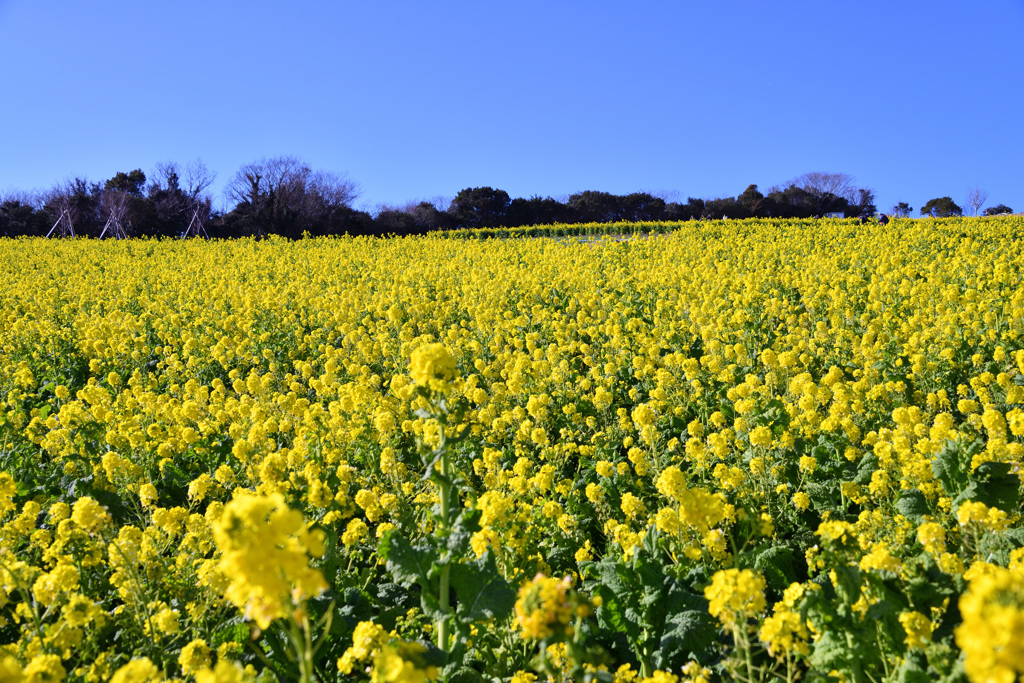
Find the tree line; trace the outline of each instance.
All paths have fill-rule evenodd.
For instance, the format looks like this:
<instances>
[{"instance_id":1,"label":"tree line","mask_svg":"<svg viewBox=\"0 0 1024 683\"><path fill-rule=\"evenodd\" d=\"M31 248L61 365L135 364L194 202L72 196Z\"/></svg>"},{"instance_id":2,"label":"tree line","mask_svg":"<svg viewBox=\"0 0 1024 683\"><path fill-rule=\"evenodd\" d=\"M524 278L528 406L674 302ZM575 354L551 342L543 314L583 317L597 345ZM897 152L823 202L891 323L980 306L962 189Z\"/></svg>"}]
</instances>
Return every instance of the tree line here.
<instances>
[{"instance_id":1,"label":"tree line","mask_svg":"<svg viewBox=\"0 0 1024 683\"><path fill-rule=\"evenodd\" d=\"M0 236L74 235L79 236L179 237L186 234L219 238L281 236L294 239L304 235L403 235L464 228L510 227L559 223L647 221L764 217L803 218L832 215L852 217L876 214L874 191L855 185L851 176L843 173L810 172L763 192L753 183L735 197L670 201L643 191L620 195L590 189L560 200L550 197L513 198L503 190L487 187L463 188L451 201L415 202L402 206L383 206L372 214L352 207L358 193L356 184L343 175L314 169L293 156L266 158L241 166L224 190L229 209L215 212L209 190L216 176L201 162L159 164L148 176L140 169L118 173L101 183L75 177L40 193L11 192L0 198ZM920 209L922 215L943 216L962 215L963 210L948 197L933 199ZM988 196L978 189L967 196L975 215ZM889 211L895 215L908 216L914 209L902 201ZM1010 212L1010 208L1001 204L986 211L986 215Z\"/></svg>"}]
</instances>

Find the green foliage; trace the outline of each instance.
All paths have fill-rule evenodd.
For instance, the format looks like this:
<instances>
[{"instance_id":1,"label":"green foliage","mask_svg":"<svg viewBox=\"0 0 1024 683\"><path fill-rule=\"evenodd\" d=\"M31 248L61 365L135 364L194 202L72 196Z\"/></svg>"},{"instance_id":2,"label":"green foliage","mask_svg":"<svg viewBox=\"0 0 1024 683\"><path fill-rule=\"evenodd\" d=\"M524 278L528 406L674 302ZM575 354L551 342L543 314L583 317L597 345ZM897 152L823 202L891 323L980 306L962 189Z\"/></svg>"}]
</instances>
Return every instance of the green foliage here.
<instances>
[{"instance_id":1,"label":"green foliage","mask_svg":"<svg viewBox=\"0 0 1024 683\"><path fill-rule=\"evenodd\" d=\"M684 582L667 572L663 555L657 545L657 531L652 527L640 548L628 559L612 556L583 566L584 587L602 600L596 615L602 626L624 636L632 652L645 671L680 665L691 657L701 661L709 661L714 658L717 628L707 611L707 600L689 589Z\"/></svg>"},{"instance_id":2,"label":"green foliage","mask_svg":"<svg viewBox=\"0 0 1024 683\"><path fill-rule=\"evenodd\" d=\"M798 581L794 563L796 558L792 550L784 545L766 545L755 557L753 566L764 575L769 588L779 594L792 583Z\"/></svg>"},{"instance_id":3,"label":"green foliage","mask_svg":"<svg viewBox=\"0 0 1024 683\"><path fill-rule=\"evenodd\" d=\"M107 180L104 185L104 190L111 190L131 195L137 197L141 197L143 188L146 181L146 176L140 169L136 169L128 173L119 172L113 177Z\"/></svg>"},{"instance_id":4,"label":"green foliage","mask_svg":"<svg viewBox=\"0 0 1024 683\"><path fill-rule=\"evenodd\" d=\"M1021 484L1020 477L1013 472L1010 464L1002 462L986 462L979 465L970 475L969 481L959 496L954 501L954 507L965 500L978 501L990 507L996 507L1006 512L1011 513L1017 510L1021 500L1020 491Z\"/></svg>"},{"instance_id":5,"label":"green foliage","mask_svg":"<svg viewBox=\"0 0 1024 683\"><path fill-rule=\"evenodd\" d=\"M962 208L955 203L949 196L945 196L929 200L919 211L922 216L930 216L938 218L963 215Z\"/></svg>"},{"instance_id":6,"label":"green foliage","mask_svg":"<svg viewBox=\"0 0 1024 683\"><path fill-rule=\"evenodd\" d=\"M469 228L497 227L502 224L511 200L507 192L489 187L477 187L462 189L452 201L449 212L458 225Z\"/></svg>"},{"instance_id":7,"label":"green foliage","mask_svg":"<svg viewBox=\"0 0 1024 683\"><path fill-rule=\"evenodd\" d=\"M954 508L966 501L979 501L990 507L996 507L1008 513L1016 510L1021 501L1020 478L1011 469L1009 463L993 462L983 462L971 472L972 459L984 449L983 441L979 438L965 445L948 439L931 464L933 473L940 482L946 494L952 498Z\"/></svg>"},{"instance_id":8,"label":"green foliage","mask_svg":"<svg viewBox=\"0 0 1024 683\"><path fill-rule=\"evenodd\" d=\"M482 557L451 566L451 586L456 595L455 613L457 620L465 624L494 619L503 619L511 613L515 600L515 593L498 571L493 556L490 552L485 552Z\"/></svg>"},{"instance_id":9,"label":"green foliage","mask_svg":"<svg viewBox=\"0 0 1024 683\"><path fill-rule=\"evenodd\" d=\"M396 583L406 588L419 586L422 609L430 618L437 618L440 612L438 595L434 585L437 574L440 555L437 548L425 541L420 542L414 545L400 533L392 531L384 535L378 547L378 554L386 563L387 569Z\"/></svg>"},{"instance_id":10,"label":"green foliage","mask_svg":"<svg viewBox=\"0 0 1024 683\"><path fill-rule=\"evenodd\" d=\"M958 497L967 485L969 477L969 468L972 457L982 450L983 445L980 439L965 445L952 440L947 440L937 454L932 462L932 471L934 475L940 482L946 494L953 498Z\"/></svg>"},{"instance_id":11,"label":"green foliage","mask_svg":"<svg viewBox=\"0 0 1024 683\"><path fill-rule=\"evenodd\" d=\"M896 502L896 510L905 517L918 524L925 515L929 514L929 507L926 499L923 493L917 488L902 490Z\"/></svg>"}]
</instances>

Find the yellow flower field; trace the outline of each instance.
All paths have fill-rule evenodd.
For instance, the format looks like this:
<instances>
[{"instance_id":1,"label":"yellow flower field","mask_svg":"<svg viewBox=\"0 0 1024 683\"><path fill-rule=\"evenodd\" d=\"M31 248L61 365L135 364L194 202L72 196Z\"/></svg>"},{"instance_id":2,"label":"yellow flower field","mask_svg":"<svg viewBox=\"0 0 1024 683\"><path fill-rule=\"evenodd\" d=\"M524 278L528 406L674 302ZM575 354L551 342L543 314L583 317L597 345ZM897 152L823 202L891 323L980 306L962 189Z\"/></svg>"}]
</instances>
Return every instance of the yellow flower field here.
<instances>
[{"instance_id":1,"label":"yellow flower field","mask_svg":"<svg viewBox=\"0 0 1024 683\"><path fill-rule=\"evenodd\" d=\"M647 226L631 239L326 239L213 242L19 239L0 246L0 681L389 681L615 681L919 680L1024 681L1024 534L1021 489L1024 424L1024 219L993 219L897 220L884 227L847 221L729 221Z\"/></svg>"}]
</instances>

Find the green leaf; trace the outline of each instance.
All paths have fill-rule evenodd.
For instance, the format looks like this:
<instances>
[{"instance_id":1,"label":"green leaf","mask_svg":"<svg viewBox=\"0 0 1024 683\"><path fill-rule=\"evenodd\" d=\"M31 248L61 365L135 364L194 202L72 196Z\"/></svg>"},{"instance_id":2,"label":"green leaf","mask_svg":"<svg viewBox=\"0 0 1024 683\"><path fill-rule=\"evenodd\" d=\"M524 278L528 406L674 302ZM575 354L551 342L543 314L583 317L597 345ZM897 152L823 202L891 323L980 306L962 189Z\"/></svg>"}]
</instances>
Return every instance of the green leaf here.
<instances>
[{"instance_id":1,"label":"green leaf","mask_svg":"<svg viewBox=\"0 0 1024 683\"><path fill-rule=\"evenodd\" d=\"M977 439L964 447L959 442L948 439L932 462L932 470L934 475L941 483L947 495L954 497L958 496L968 483L968 477L969 465L974 455L979 452L982 446L981 440Z\"/></svg>"},{"instance_id":2,"label":"green leaf","mask_svg":"<svg viewBox=\"0 0 1024 683\"><path fill-rule=\"evenodd\" d=\"M659 565L648 560L645 553L637 553L634 563L635 578L639 579L639 606L641 610L641 619L648 628L653 627L660 631L664 623L666 610L664 585L665 577Z\"/></svg>"},{"instance_id":3,"label":"green leaf","mask_svg":"<svg viewBox=\"0 0 1024 683\"><path fill-rule=\"evenodd\" d=\"M478 520L481 515L480 511L473 509L463 509L452 522L446 545L452 557L464 557L469 554L470 542L473 534L480 529Z\"/></svg>"},{"instance_id":4,"label":"green leaf","mask_svg":"<svg viewBox=\"0 0 1024 683\"><path fill-rule=\"evenodd\" d=\"M641 633L637 619L636 610L629 610L627 603L613 592L605 588L601 587L594 592L602 599L602 605L597 611L597 616L603 627L611 629L615 632L622 633L632 647L639 639Z\"/></svg>"},{"instance_id":5,"label":"green leaf","mask_svg":"<svg viewBox=\"0 0 1024 683\"><path fill-rule=\"evenodd\" d=\"M248 625L242 622L240 618L230 618L222 623L218 629L213 633L210 639L210 644L215 647L225 643L231 642L243 644L249 640L251 631Z\"/></svg>"},{"instance_id":6,"label":"green leaf","mask_svg":"<svg viewBox=\"0 0 1024 683\"><path fill-rule=\"evenodd\" d=\"M837 487L831 483L825 484L808 480L804 485L805 490L817 511L830 511L834 513L841 513L841 500Z\"/></svg>"},{"instance_id":7,"label":"green leaf","mask_svg":"<svg viewBox=\"0 0 1024 683\"><path fill-rule=\"evenodd\" d=\"M447 670L445 653L430 641L417 640L397 644L400 656L420 670L426 669L427 667L434 666Z\"/></svg>"},{"instance_id":8,"label":"green leaf","mask_svg":"<svg viewBox=\"0 0 1024 683\"><path fill-rule=\"evenodd\" d=\"M853 604L860 598L862 585L862 574L860 569L855 566L842 566L834 568L834 576L833 580L836 584L837 591L848 604Z\"/></svg>"},{"instance_id":9,"label":"green leaf","mask_svg":"<svg viewBox=\"0 0 1024 683\"><path fill-rule=\"evenodd\" d=\"M396 583L382 581L376 585L376 597L378 604L386 606L402 606L408 596L408 591Z\"/></svg>"},{"instance_id":10,"label":"green leaf","mask_svg":"<svg viewBox=\"0 0 1024 683\"><path fill-rule=\"evenodd\" d=\"M639 588L618 559L609 557L596 564L590 565L588 573L592 572L597 574L596 580L590 583L590 589L602 600L602 605L597 611L597 616L602 625L624 635L631 646L638 642L642 631L639 612L637 608L639 601Z\"/></svg>"},{"instance_id":11,"label":"green leaf","mask_svg":"<svg viewBox=\"0 0 1024 683\"><path fill-rule=\"evenodd\" d=\"M346 588L341 595L341 599L334 606L335 611L331 626L331 635L335 637L348 637L359 622L369 620L374 616L372 606L364 593L359 588Z\"/></svg>"},{"instance_id":12,"label":"green leaf","mask_svg":"<svg viewBox=\"0 0 1024 683\"><path fill-rule=\"evenodd\" d=\"M947 608L943 615L939 626L933 633L933 642L940 642L944 640L952 641L957 628L962 624L963 620L959 607L959 600L950 600Z\"/></svg>"},{"instance_id":13,"label":"green leaf","mask_svg":"<svg viewBox=\"0 0 1024 683\"><path fill-rule=\"evenodd\" d=\"M673 615L667 625L654 659L655 668L666 670L683 666L692 656L699 661L710 659L716 649L718 634L718 627L706 610L686 610Z\"/></svg>"},{"instance_id":14,"label":"green leaf","mask_svg":"<svg viewBox=\"0 0 1024 683\"><path fill-rule=\"evenodd\" d=\"M869 485L872 474L879 468L879 462L877 456L869 452L862 457L858 465L858 470L853 480L860 485Z\"/></svg>"},{"instance_id":15,"label":"green leaf","mask_svg":"<svg viewBox=\"0 0 1024 683\"><path fill-rule=\"evenodd\" d=\"M1018 527L1008 529L1003 532L1004 538L1011 544L1013 549L1024 547L1024 528Z\"/></svg>"},{"instance_id":16,"label":"green leaf","mask_svg":"<svg viewBox=\"0 0 1024 683\"><path fill-rule=\"evenodd\" d=\"M947 440L932 462L932 473L941 483L945 492L949 495L956 495L961 489L962 485L966 483L966 479L960 480L961 469L956 441Z\"/></svg>"},{"instance_id":17,"label":"green leaf","mask_svg":"<svg viewBox=\"0 0 1024 683\"><path fill-rule=\"evenodd\" d=\"M1011 472L1011 467L1009 463L996 462L985 462L978 466L970 476L970 482L960 495L954 502L955 507L966 500L979 501L990 507L995 507L1012 514L1020 503L1020 480L1017 475Z\"/></svg>"},{"instance_id":18,"label":"green leaf","mask_svg":"<svg viewBox=\"0 0 1024 683\"><path fill-rule=\"evenodd\" d=\"M483 683L485 679L481 673L471 668L462 665L458 663L453 663L444 669L442 679L448 683Z\"/></svg>"},{"instance_id":19,"label":"green leaf","mask_svg":"<svg viewBox=\"0 0 1024 683\"><path fill-rule=\"evenodd\" d=\"M924 495L920 490L916 488L901 490L895 506L897 511L906 518L916 523L920 522L923 517L929 513L929 508Z\"/></svg>"},{"instance_id":20,"label":"green leaf","mask_svg":"<svg viewBox=\"0 0 1024 683\"><path fill-rule=\"evenodd\" d=\"M896 683L931 683L934 677L928 673L928 662L924 652L909 649L905 658L897 671Z\"/></svg>"},{"instance_id":21,"label":"green leaf","mask_svg":"<svg viewBox=\"0 0 1024 683\"><path fill-rule=\"evenodd\" d=\"M932 607L940 608L944 601L956 593L952 578L940 570L933 561L927 560L925 565L914 565L908 564L907 569L906 593L911 607L916 611L928 614Z\"/></svg>"},{"instance_id":22,"label":"green leaf","mask_svg":"<svg viewBox=\"0 0 1024 683\"><path fill-rule=\"evenodd\" d=\"M770 588L780 592L798 580L794 567L795 556L792 550L785 546L772 546L757 555L754 562L754 567L764 574Z\"/></svg>"},{"instance_id":23,"label":"green leaf","mask_svg":"<svg viewBox=\"0 0 1024 683\"><path fill-rule=\"evenodd\" d=\"M387 568L397 583L407 588L416 583L423 585L429 582L436 556L432 548L421 545L414 546L400 534L391 534L387 556Z\"/></svg>"},{"instance_id":24,"label":"green leaf","mask_svg":"<svg viewBox=\"0 0 1024 683\"><path fill-rule=\"evenodd\" d=\"M873 622L878 630L878 634L886 638L890 647L897 649L901 648L905 635L904 629L898 619L898 615L909 608L908 599L896 579L879 580L877 576L872 576L871 587L871 593L881 598L869 607L866 615L868 622Z\"/></svg>"},{"instance_id":25,"label":"green leaf","mask_svg":"<svg viewBox=\"0 0 1024 683\"><path fill-rule=\"evenodd\" d=\"M439 613L439 605L434 580L438 555L436 549L424 544L412 545L402 534L391 531L382 538L378 551L381 557L386 559L386 566L397 584L409 588L415 584L420 586L422 607L425 613L432 618Z\"/></svg>"},{"instance_id":26,"label":"green leaf","mask_svg":"<svg viewBox=\"0 0 1024 683\"><path fill-rule=\"evenodd\" d=\"M653 644L654 650L669 633L675 633L665 642L665 646L675 648L670 655L667 649L662 659L667 662L677 655L683 656L680 662L685 662L685 654L699 650L705 630L703 619L711 619L707 613L707 601L687 588L683 582L664 572L664 565L657 560L658 556L645 546L629 563L623 563L618 556L608 557L598 563L587 565L585 572L588 578L586 587L602 599L602 605L596 613L602 628L622 635L633 651L634 656L641 658L648 656ZM710 628L715 635L718 628L711 624Z\"/></svg>"},{"instance_id":27,"label":"green leaf","mask_svg":"<svg viewBox=\"0 0 1024 683\"><path fill-rule=\"evenodd\" d=\"M824 632L814 644L809 661L812 667L820 671L841 670L846 668L848 645L842 634L833 630L829 630Z\"/></svg>"},{"instance_id":28,"label":"green leaf","mask_svg":"<svg viewBox=\"0 0 1024 683\"><path fill-rule=\"evenodd\" d=\"M456 607L456 617L462 622L474 622L489 619L502 620L510 614L514 606L516 594L498 571L492 555L489 551L477 561L469 564L454 564L450 566L450 585L454 589L458 601Z\"/></svg>"},{"instance_id":29,"label":"green leaf","mask_svg":"<svg viewBox=\"0 0 1024 683\"><path fill-rule=\"evenodd\" d=\"M256 680L255 678L256 683L278 683L279 679L269 668L266 668L257 675Z\"/></svg>"}]
</instances>

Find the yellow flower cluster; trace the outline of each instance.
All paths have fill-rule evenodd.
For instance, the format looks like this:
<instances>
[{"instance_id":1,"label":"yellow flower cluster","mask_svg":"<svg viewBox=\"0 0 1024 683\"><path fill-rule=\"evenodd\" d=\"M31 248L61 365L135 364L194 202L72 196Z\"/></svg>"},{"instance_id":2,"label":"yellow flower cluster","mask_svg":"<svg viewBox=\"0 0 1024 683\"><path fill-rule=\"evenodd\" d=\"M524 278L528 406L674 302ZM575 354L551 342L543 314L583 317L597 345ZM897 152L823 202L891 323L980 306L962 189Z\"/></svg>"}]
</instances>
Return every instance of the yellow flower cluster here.
<instances>
[{"instance_id":1,"label":"yellow flower cluster","mask_svg":"<svg viewBox=\"0 0 1024 683\"><path fill-rule=\"evenodd\" d=\"M309 530L300 512L289 508L280 494L261 496L243 493L226 505L213 527L214 538L221 552L220 571L230 580L224 594L228 600L243 610L247 618L254 620L261 628L266 628L272 620L286 616L302 601L326 590L327 584L320 571L309 566L310 555L319 556L323 554L323 542L318 533Z\"/></svg>"},{"instance_id":2,"label":"yellow flower cluster","mask_svg":"<svg viewBox=\"0 0 1024 683\"><path fill-rule=\"evenodd\" d=\"M375 683L424 683L437 679L440 674L438 667L427 662L425 657L426 649L421 643L398 640L377 624L368 621L357 624L353 636L353 643L338 662L338 668L342 673L351 674L360 664L369 664L370 679Z\"/></svg>"},{"instance_id":3,"label":"yellow flower cluster","mask_svg":"<svg viewBox=\"0 0 1024 683\"><path fill-rule=\"evenodd\" d=\"M705 596L709 601L709 613L720 620L727 628L733 628L750 618L759 615L765 608L765 579L754 571L747 569L740 570L733 568L716 572L712 577L711 583L704 591Z\"/></svg>"},{"instance_id":4,"label":"yellow flower cluster","mask_svg":"<svg viewBox=\"0 0 1024 683\"><path fill-rule=\"evenodd\" d=\"M956 629L956 642L965 654L965 670L972 681L1015 681L1024 675L1024 573L996 567L970 580L967 592L959 599L963 623Z\"/></svg>"},{"instance_id":5,"label":"yellow flower cluster","mask_svg":"<svg viewBox=\"0 0 1024 683\"><path fill-rule=\"evenodd\" d=\"M797 607L797 601L802 597L806 590L802 584L793 583L784 591L783 600L775 604L772 615L765 618L757 634L767 646L769 654L778 658L795 655L807 656L810 652L808 644L809 632L806 623L799 613L793 610Z\"/></svg>"},{"instance_id":6,"label":"yellow flower cluster","mask_svg":"<svg viewBox=\"0 0 1024 683\"><path fill-rule=\"evenodd\" d=\"M456 361L449 351L441 343L428 343L417 348L411 355L409 374L412 379L418 384L436 391L446 391L456 376Z\"/></svg>"},{"instance_id":7,"label":"yellow flower cluster","mask_svg":"<svg viewBox=\"0 0 1024 683\"><path fill-rule=\"evenodd\" d=\"M924 649L931 640L933 629L933 625L930 619L922 613L915 611L903 612L899 615L899 620L901 624L906 632L906 638L905 643L909 648L916 649Z\"/></svg>"},{"instance_id":8,"label":"yellow flower cluster","mask_svg":"<svg viewBox=\"0 0 1024 683\"><path fill-rule=\"evenodd\" d=\"M480 525L451 532L471 561L493 561L508 584L522 586L514 625L481 621L472 639L485 649L515 629L529 639L563 639L582 601L564 581L530 576L580 576L591 562L660 561L674 577L712 577L705 590L713 613L726 627L766 613L759 634L773 656L796 658L810 668L818 634L797 618L803 598L783 599L747 566L754 544L806 557L810 573L910 584L926 572L971 589L961 597L966 628L957 637L971 672L1017 671L1011 645L983 655L983 620L1013 628L1013 586L1002 572L1019 563L1020 489L1024 444L1024 219L901 220L897 230L841 221L701 221L644 238L584 240L327 239L216 242L0 241L0 631L0 670L27 676L102 680L154 666L168 678L249 677L236 663L249 634L223 635L239 611L262 630L297 617L355 586L375 602L388 570L377 543L394 531L416 544L438 531L433 511L442 504L418 449L464 433L451 455L452 513ZM411 680L430 669L390 636L353 662L351 675ZM922 606L908 598L894 657L940 638L949 605ZM435 639L425 619L403 625L402 641ZM428 401L443 396L458 424L441 422ZM863 590L853 611L864 615L879 595Z\"/></svg>"},{"instance_id":9,"label":"yellow flower cluster","mask_svg":"<svg viewBox=\"0 0 1024 683\"><path fill-rule=\"evenodd\" d=\"M520 589L515 605L516 623L520 630L521 637L525 639L559 639L572 636L574 628L570 622L580 614L589 614L589 608L585 600L573 589L569 578L558 579L538 574L535 578L525 583Z\"/></svg>"}]
</instances>

